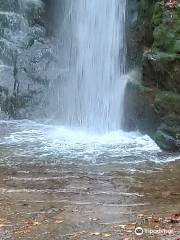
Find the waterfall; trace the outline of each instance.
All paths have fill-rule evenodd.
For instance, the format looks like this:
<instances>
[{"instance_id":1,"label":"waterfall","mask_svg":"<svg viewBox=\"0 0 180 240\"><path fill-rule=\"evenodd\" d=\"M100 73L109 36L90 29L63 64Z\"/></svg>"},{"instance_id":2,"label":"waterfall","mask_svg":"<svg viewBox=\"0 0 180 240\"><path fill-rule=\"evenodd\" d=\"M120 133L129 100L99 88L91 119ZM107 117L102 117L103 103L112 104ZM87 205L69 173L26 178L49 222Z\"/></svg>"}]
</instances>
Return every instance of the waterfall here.
<instances>
[{"instance_id":1,"label":"waterfall","mask_svg":"<svg viewBox=\"0 0 180 240\"><path fill-rule=\"evenodd\" d=\"M57 53L59 60L59 69L61 69L59 76L53 85L54 89L52 99L52 109L57 113L60 123L72 127L79 127L97 132L106 132L120 129L123 115L123 103L126 80L125 74L126 68L126 47L125 30L126 8L126 0L71 0L65 2L63 8L64 13L62 22L58 24L57 45ZM56 5L56 15L60 11ZM59 20L63 16L56 16Z\"/></svg>"}]
</instances>

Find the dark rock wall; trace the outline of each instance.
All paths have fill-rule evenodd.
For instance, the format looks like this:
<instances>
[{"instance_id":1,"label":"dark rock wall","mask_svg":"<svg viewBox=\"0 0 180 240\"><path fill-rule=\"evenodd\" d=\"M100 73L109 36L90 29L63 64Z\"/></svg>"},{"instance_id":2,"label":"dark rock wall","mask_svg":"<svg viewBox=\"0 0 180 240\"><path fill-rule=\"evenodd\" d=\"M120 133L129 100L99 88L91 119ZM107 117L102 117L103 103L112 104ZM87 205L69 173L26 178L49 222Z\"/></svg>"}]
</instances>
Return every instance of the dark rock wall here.
<instances>
[{"instance_id":1,"label":"dark rock wall","mask_svg":"<svg viewBox=\"0 0 180 240\"><path fill-rule=\"evenodd\" d=\"M49 80L48 71L52 54L50 45L47 36L47 23L45 11L46 1L36 0L0 0L0 105L1 111L3 111L9 115L9 117L18 118L29 118L35 115L35 108L37 113L40 108L38 115L43 114L43 110L45 101L45 90L47 89Z\"/></svg>"},{"instance_id":2,"label":"dark rock wall","mask_svg":"<svg viewBox=\"0 0 180 240\"><path fill-rule=\"evenodd\" d=\"M127 9L126 28L128 31L126 32L127 46L128 65L128 68L131 69L136 67L139 66L141 59L141 48L137 40L138 38L137 24L138 18L139 1L137 0L128 0L127 3Z\"/></svg>"},{"instance_id":3,"label":"dark rock wall","mask_svg":"<svg viewBox=\"0 0 180 240\"><path fill-rule=\"evenodd\" d=\"M139 16L135 30L138 34L137 40L136 40L140 47L140 51L142 54L140 67L142 75L140 82L132 81L127 84L127 92L125 100L125 119L128 119L125 123L125 128L129 130L132 129L139 129L143 132L149 134L157 143L162 149L170 151L180 151L180 48L180 3L177 1L164 0L164 1L141 0L139 6Z\"/></svg>"}]
</instances>

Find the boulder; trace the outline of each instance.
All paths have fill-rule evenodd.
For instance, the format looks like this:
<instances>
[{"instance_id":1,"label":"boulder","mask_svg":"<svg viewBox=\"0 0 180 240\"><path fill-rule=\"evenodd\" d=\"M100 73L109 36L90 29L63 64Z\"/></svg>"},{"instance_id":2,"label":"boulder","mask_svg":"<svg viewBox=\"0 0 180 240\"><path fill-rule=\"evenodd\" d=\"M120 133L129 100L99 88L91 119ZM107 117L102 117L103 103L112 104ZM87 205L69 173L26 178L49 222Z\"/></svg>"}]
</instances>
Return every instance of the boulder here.
<instances>
[{"instance_id":1,"label":"boulder","mask_svg":"<svg viewBox=\"0 0 180 240\"><path fill-rule=\"evenodd\" d=\"M169 151L180 151L180 95L172 92L162 91L156 88L145 87L139 82L128 82L126 90L124 119L125 117L124 127L127 131L135 129L147 134L164 150Z\"/></svg>"},{"instance_id":2,"label":"boulder","mask_svg":"<svg viewBox=\"0 0 180 240\"><path fill-rule=\"evenodd\" d=\"M161 148L167 151L179 151L180 149L180 119L179 115L171 114L163 118L162 121L161 125L159 126L155 134L155 140Z\"/></svg>"}]
</instances>

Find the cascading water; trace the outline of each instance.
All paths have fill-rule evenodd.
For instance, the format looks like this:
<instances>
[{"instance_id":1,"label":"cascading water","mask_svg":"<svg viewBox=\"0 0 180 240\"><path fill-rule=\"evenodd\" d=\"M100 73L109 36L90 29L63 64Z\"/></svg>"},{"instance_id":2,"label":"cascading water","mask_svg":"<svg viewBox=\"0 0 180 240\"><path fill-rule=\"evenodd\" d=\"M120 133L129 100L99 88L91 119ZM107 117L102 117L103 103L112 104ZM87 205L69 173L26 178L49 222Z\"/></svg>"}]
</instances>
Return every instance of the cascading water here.
<instances>
[{"instance_id":1,"label":"cascading water","mask_svg":"<svg viewBox=\"0 0 180 240\"><path fill-rule=\"evenodd\" d=\"M60 64L61 69L65 68L65 70L61 75L59 80L54 84L55 92L55 98L52 98L53 104L57 101L55 112L58 112L61 124L73 127L79 127L97 132L107 132L121 128L121 124L123 112L123 102L126 80L125 76L126 64L126 50L125 29L126 7L126 0L77 0L75 1L65 1L65 15L63 23L59 27L58 41L59 57L63 59L63 63Z\"/></svg>"},{"instance_id":2,"label":"cascading water","mask_svg":"<svg viewBox=\"0 0 180 240\"><path fill-rule=\"evenodd\" d=\"M42 122L49 125L26 120L22 121L0 121L0 163L9 161L16 163L20 161L41 161L66 163L70 162L80 164L92 163L98 165L104 163L124 164L133 167L132 163L141 162L147 159L156 159L159 149L151 139L136 132L127 133L121 130L121 125L123 114L123 101L126 82L130 75L126 73L126 40L125 36L126 0L56 0L48 2L47 8L50 15L52 9L54 18L49 25L54 26L55 37L50 39L50 54L45 54L46 58L44 60L44 47L35 41L24 57L32 54L32 65L29 69L27 63L25 69L37 74L35 79L50 79L49 93L46 98L49 102L47 109L48 119ZM11 35L14 39L14 45L29 38L29 32L36 33L37 27L41 33L41 27L29 26L27 18L34 6L37 14L43 7L43 2L36 0L18 0L18 8L14 10L8 5L10 13L0 13L1 17L7 19L7 23L11 23L12 16L17 18L17 30L13 28ZM59 126L50 125L52 115ZM24 79L24 65L22 65L23 74L21 84L26 83ZM8 59L8 53L1 51L6 56L1 59ZM37 60L42 57L43 65ZM43 75L43 68L48 74ZM50 61L50 68L46 67ZM8 64L5 69L10 69ZM25 58L20 58L22 62ZM9 77L3 78L5 80Z\"/></svg>"}]
</instances>

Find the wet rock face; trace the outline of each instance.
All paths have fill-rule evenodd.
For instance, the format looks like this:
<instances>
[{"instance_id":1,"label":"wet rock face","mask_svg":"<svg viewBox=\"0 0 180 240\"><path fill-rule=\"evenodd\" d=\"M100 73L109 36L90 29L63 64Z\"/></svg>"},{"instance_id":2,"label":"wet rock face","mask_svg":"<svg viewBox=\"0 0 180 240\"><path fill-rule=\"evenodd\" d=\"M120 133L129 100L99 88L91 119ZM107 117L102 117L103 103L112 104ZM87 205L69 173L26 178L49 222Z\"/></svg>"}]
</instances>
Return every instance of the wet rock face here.
<instances>
[{"instance_id":1,"label":"wet rock face","mask_svg":"<svg viewBox=\"0 0 180 240\"><path fill-rule=\"evenodd\" d=\"M158 52L154 51L154 52L145 53L143 57L143 76L142 80L144 85L148 87L156 87L163 90L172 91L178 93L180 93L180 77L179 79L180 73L180 57L178 54L162 52Z\"/></svg>"},{"instance_id":2,"label":"wet rock face","mask_svg":"<svg viewBox=\"0 0 180 240\"><path fill-rule=\"evenodd\" d=\"M141 58L140 50L139 47L140 47L138 44L138 36L137 25L138 15L139 1L137 0L128 0L127 3L127 15L126 19L127 31L126 30L127 38L127 48L128 64L130 69L137 66L138 65Z\"/></svg>"},{"instance_id":3,"label":"wet rock face","mask_svg":"<svg viewBox=\"0 0 180 240\"><path fill-rule=\"evenodd\" d=\"M154 11L151 22L152 27L153 31L153 36L154 40L150 51L144 54L143 63L143 84L152 87L157 87L161 89L175 92L180 93L180 31L180 7L177 3L174 8L170 8L165 3L157 1L154 6Z\"/></svg>"},{"instance_id":4,"label":"wet rock face","mask_svg":"<svg viewBox=\"0 0 180 240\"><path fill-rule=\"evenodd\" d=\"M160 89L154 88L145 87L140 83L133 82L129 82L127 86L127 93L125 99L125 119L126 119L124 127L128 130L132 130L136 129L151 136L162 149L168 151L179 151L180 147L180 95L172 92L166 91L161 91Z\"/></svg>"},{"instance_id":5,"label":"wet rock face","mask_svg":"<svg viewBox=\"0 0 180 240\"><path fill-rule=\"evenodd\" d=\"M158 143L160 147L166 150L175 151L180 149L180 95L172 92L164 92L160 91L156 96L154 102L155 109L158 113L161 120L160 124L158 127L154 137L155 141Z\"/></svg>"},{"instance_id":6,"label":"wet rock face","mask_svg":"<svg viewBox=\"0 0 180 240\"><path fill-rule=\"evenodd\" d=\"M163 123L161 123L161 124L156 132L155 136L155 140L159 145L162 149L164 149L168 151L179 151L180 147L180 120L179 116L175 115L170 115L165 118Z\"/></svg>"},{"instance_id":7,"label":"wet rock face","mask_svg":"<svg viewBox=\"0 0 180 240\"><path fill-rule=\"evenodd\" d=\"M23 118L32 117L34 108L36 105L36 109L43 104L45 91L48 85L48 69L50 68L51 48L46 36L47 34L44 15L45 1L37 0L0 0L0 103L1 111L8 113L10 117L17 118Z\"/></svg>"},{"instance_id":8,"label":"wet rock face","mask_svg":"<svg viewBox=\"0 0 180 240\"><path fill-rule=\"evenodd\" d=\"M160 1L140 0L139 14L137 28L139 32L138 42L142 47L142 72L141 83L132 82L127 85L127 92L125 102L125 119L127 119L125 126L128 129L134 128L139 129L143 132L150 135L162 149L169 151L180 151L180 48L180 6L176 0L172 6L169 1Z\"/></svg>"},{"instance_id":9,"label":"wet rock face","mask_svg":"<svg viewBox=\"0 0 180 240\"><path fill-rule=\"evenodd\" d=\"M154 133L160 123L160 120L157 112L155 111L154 104L153 104L155 99L156 93L153 89L146 87L145 87L139 82L129 82L127 85L126 89L125 102L125 109L124 113L125 115L124 128L127 130L139 130L143 133L145 134L149 134L152 138L154 137Z\"/></svg>"}]
</instances>

